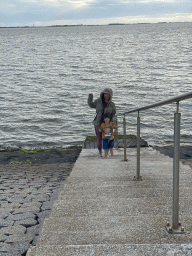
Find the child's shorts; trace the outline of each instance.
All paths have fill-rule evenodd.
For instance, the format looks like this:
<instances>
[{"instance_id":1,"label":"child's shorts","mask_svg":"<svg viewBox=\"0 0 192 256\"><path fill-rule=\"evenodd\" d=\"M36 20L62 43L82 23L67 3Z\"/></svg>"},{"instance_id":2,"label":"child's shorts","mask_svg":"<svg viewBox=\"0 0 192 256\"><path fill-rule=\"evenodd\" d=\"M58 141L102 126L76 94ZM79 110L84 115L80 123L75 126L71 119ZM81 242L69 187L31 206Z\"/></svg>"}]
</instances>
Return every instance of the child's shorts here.
<instances>
[{"instance_id":1,"label":"child's shorts","mask_svg":"<svg viewBox=\"0 0 192 256\"><path fill-rule=\"evenodd\" d=\"M106 150L114 148L114 138L113 140L103 139L103 149Z\"/></svg>"}]
</instances>

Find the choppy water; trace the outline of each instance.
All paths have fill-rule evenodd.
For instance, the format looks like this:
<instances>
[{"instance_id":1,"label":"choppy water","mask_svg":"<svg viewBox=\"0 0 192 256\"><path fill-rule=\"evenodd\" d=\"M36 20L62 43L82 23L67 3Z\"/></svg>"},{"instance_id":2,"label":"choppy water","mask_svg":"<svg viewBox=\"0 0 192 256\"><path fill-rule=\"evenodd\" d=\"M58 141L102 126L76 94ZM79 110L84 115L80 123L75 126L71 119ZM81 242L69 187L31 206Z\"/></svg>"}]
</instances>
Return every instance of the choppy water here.
<instances>
[{"instance_id":1,"label":"choppy water","mask_svg":"<svg viewBox=\"0 0 192 256\"><path fill-rule=\"evenodd\" d=\"M114 92L113 100L116 105L118 114L139 107L147 105L188 92L192 91L192 23L172 23L168 24L148 24L117 26L96 26L41 28L14 28L0 29L0 114L1 118L0 127L0 149L7 148L40 148L63 147L71 145L81 145L88 134L94 134L92 119L96 110L88 108L87 99L89 93L93 93L95 100L105 87L111 87ZM173 143L173 118L176 108L174 103L170 105L141 112L141 136L153 145L168 144ZM181 138L181 143L192 143L192 131L191 127L192 117L192 99L180 102L180 110L182 115ZM127 119L127 133L136 134L136 114L131 114ZM122 133L122 120L119 118L119 129Z\"/></svg>"}]
</instances>

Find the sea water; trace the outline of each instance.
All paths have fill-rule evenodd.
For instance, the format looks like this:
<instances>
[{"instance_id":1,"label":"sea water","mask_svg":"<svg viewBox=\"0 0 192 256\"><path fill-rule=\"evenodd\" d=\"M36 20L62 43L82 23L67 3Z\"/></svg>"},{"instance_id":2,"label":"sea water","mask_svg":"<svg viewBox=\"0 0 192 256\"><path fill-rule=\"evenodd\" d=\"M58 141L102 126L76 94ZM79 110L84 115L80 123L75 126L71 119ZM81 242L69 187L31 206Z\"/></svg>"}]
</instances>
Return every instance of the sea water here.
<instances>
[{"instance_id":1,"label":"sea water","mask_svg":"<svg viewBox=\"0 0 192 256\"><path fill-rule=\"evenodd\" d=\"M88 107L87 102L88 94L93 92L94 100L98 98L105 87L113 89L113 100L116 105L119 125L119 132L123 134L122 119L121 114L127 111L162 101L192 91L192 23L161 23L155 24L92 26L50 27L15 28L0 28L0 35L0 149L11 148L42 148L63 147L82 144L87 135L95 134L92 122L95 110ZM141 120L141 136L151 145L165 145L173 143L173 132L174 114L176 110L176 103L140 112ZM181 143L192 143L192 99L180 102L181 122ZM137 113L126 115L127 127L127 134L136 134Z\"/></svg>"}]
</instances>

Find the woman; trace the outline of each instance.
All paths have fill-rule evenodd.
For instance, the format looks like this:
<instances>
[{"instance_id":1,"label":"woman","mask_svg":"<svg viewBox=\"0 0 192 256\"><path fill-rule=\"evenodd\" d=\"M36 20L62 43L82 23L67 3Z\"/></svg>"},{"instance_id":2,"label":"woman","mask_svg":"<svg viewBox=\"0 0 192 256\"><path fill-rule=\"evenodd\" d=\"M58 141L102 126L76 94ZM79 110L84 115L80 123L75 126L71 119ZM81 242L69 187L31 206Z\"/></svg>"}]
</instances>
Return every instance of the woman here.
<instances>
[{"instance_id":1,"label":"woman","mask_svg":"<svg viewBox=\"0 0 192 256\"><path fill-rule=\"evenodd\" d=\"M96 113L94 118L93 123L95 127L95 130L97 138L97 145L99 152L99 153L102 158L102 132L99 131L100 126L101 124L104 120L104 114L109 114L112 121L114 122L115 120L116 109L115 105L112 101L112 98L113 94L112 89L108 88L106 88L101 92L100 97L93 102L93 94L89 94L88 101L88 105L92 108L96 108Z\"/></svg>"}]
</instances>

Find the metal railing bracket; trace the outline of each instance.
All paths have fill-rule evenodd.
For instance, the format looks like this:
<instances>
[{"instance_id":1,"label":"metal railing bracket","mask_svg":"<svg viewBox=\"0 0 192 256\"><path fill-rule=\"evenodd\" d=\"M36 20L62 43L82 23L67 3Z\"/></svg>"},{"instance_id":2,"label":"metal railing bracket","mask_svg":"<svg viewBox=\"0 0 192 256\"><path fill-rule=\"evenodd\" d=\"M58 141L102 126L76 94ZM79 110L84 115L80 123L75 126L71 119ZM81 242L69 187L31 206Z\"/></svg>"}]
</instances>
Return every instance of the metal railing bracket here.
<instances>
[{"instance_id":1,"label":"metal railing bracket","mask_svg":"<svg viewBox=\"0 0 192 256\"><path fill-rule=\"evenodd\" d=\"M136 176L134 176L133 181L142 181L143 180L141 175L138 179Z\"/></svg>"},{"instance_id":2,"label":"metal railing bracket","mask_svg":"<svg viewBox=\"0 0 192 256\"><path fill-rule=\"evenodd\" d=\"M172 234L185 234L185 231L183 226L182 228L180 221L178 224L178 228L177 229L173 229L170 225L168 221L166 226L165 227L165 231L166 229L167 233Z\"/></svg>"}]
</instances>

